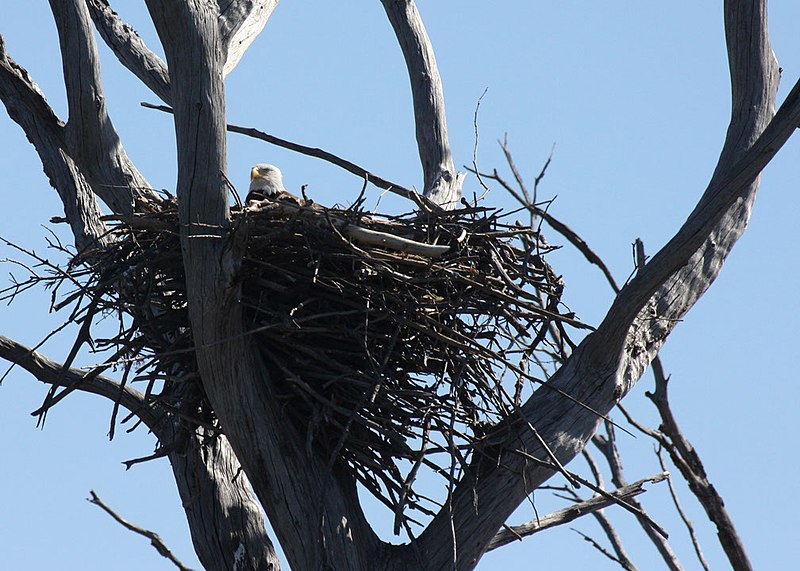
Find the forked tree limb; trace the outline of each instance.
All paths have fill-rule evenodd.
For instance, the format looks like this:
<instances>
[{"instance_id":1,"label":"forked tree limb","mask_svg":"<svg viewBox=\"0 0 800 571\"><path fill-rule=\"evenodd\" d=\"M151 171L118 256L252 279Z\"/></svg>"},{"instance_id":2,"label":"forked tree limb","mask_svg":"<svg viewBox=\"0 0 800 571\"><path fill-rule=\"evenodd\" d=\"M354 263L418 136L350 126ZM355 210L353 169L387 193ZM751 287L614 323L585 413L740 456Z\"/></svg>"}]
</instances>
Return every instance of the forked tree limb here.
<instances>
[{"instance_id":1,"label":"forked tree limb","mask_svg":"<svg viewBox=\"0 0 800 571\"><path fill-rule=\"evenodd\" d=\"M236 66L247 49L263 29L278 3L278 0L217 0L220 11L221 40L227 52L223 69L223 76L227 76Z\"/></svg>"},{"instance_id":2,"label":"forked tree limb","mask_svg":"<svg viewBox=\"0 0 800 571\"><path fill-rule=\"evenodd\" d=\"M697 208L673 239L623 288L599 328L581 343L567 362L555 374L549 383L604 415L633 387L676 323L715 280L730 249L746 228L761 170L800 123L800 94L796 87L773 120L779 74L767 33L766 1L727 0L724 5L734 109L719 165ZM481 454L476 454L477 485L465 481L454 492L452 513L439 514L419 538L419 546L433 567L451 566L451 529L456 529L457 569L473 569L494 534L529 492L553 475L553 471L527 463L510 450L489 466L480 466ZM575 457L595 431L600 419L550 390L539 389L529 398L520 411L526 422L534 426L563 464ZM545 456L540 446L521 422L515 432L526 451L536 458Z\"/></svg>"},{"instance_id":3,"label":"forked tree limb","mask_svg":"<svg viewBox=\"0 0 800 571\"><path fill-rule=\"evenodd\" d=\"M166 64L160 57L148 48L144 41L134 29L122 20L119 16L110 6L107 0L86 0L91 16L96 28L106 44L110 48L122 65L130 71L159 98L166 103L171 103L171 94L169 82L169 75Z\"/></svg>"},{"instance_id":4,"label":"forked tree limb","mask_svg":"<svg viewBox=\"0 0 800 571\"><path fill-rule=\"evenodd\" d=\"M87 7L84 0L49 0L58 33L69 114L64 137L69 155L78 165L97 196L114 212L122 214L133 214L135 204L158 199L145 179L129 159L107 112L100 76L99 56Z\"/></svg>"},{"instance_id":5,"label":"forked tree limb","mask_svg":"<svg viewBox=\"0 0 800 571\"><path fill-rule=\"evenodd\" d=\"M409 75L413 99L417 144L424 175L424 195L445 209L455 208L459 203L464 174L456 172L451 152L447 130L443 87L432 46L421 17L413 0L381 0L401 48Z\"/></svg>"},{"instance_id":6,"label":"forked tree limb","mask_svg":"<svg viewBox=\"0 0 800 571\"><path fill-rule=\"evenodd\" d=\"M4 39L0 35L0 99L4 104L11 119L21 127L39 155L46 175L60 197L78 249L82 250L107 240L107 227L100 218L102 213L94 193L76 164L67 152L63 124L47 103L40 89L24 68L18 65L6 51Z\"/></svg>"},{"instance_id":7,"label":"forked tree limb","mask_svg":"<svg viewBox=\"0 0 800 571\"><path fill-rule=\"evenodd\" d=\"M147 403L143 394L129 386L122 387L115 381L100 374L87 380L85 371L65 367L61 364L5 336L0 336L0 357L24 369L41 382L52 386L65 387L78 386L77 390L105 397L113 402L117 401L124 407L133 413L160 439L168 437L164 432L163 419L157 415Z\"/></svg>"},{"instance_id":8,"label":"forked tree limb","mask_svg":"<svg viewBox=\"0 0 800 571\"><path fill-rule=\"evenodd\" d=\"M169 75L166 63L148 47L136 30L122 20L112 8L107 0L85 0L89 8L91 16L103 40L116 56L119 61L163 101L168 104L172 103ZM226 53L223 75L227 76L236 66L245 52L263 29L279 0L216 0L219 10L219 18L221 45Z\"/></svg>"},{"instance_id":9,"label":"forked tree limb","mask_svg":"<svg viewBox=\"0 0 800 571\"><path fill-rule=\"evenodd\" d=\"M654 363L655 392L645 394L655 405L661 418L659 432L664 437L661 441L662 445L712 522L715 524L720 543L733 569L747 571L753 568L748 557L742 541L720 495L710 481L698 453L682 433L673 415L668 398L668 379L659 363ZM696 551L701 561L703 557L698 545L693 539ZM693 531L689 525L690 534Z\"/></svg>"},{"instance_id":10,"label":"forked tree limb","mask_svg":"<svg viewBox=\"0 0 800 571\"><path fill-rule=\"evenodd\" d=\"M267 371L248 341L242 343L243 331L236 281L237 245L224 241L229 222L225 180L225 141L222 36L216 4L208 0L147 0L170 65L178 151L178 190L190 318L198 349L198 366L209 398L265 509L269 512L293 566L304 568L473 569L506 519L527 495L554 473L527 458L543 458L547 447L564 465L578 453L597 428L598 418L590 409L606 414L633 386L681 316L695 303L716 277L729 250L745 229L760 171L800 122L800 93L796 87L771 125L778 74L766 30L766 2L726 0L725 12L735 108L718 169L698 207L678 234L620 293L599 329L585 340L551 380L553 387L570 395L573 401L552 390L537 390L520 411L521 421L512 427L511 448L500 443L474 453L474 479L465 479L454 491L448 505L411 546L388 546L378 541L360 511L354 486L345 478L330 476L326 465L306 456L304 444L290 428L269 388ZM0 94L17 122L42 118L31 84L2 52ZM452 161L444 128L443 97L440 114L431 103L424 119L433 120L431 141L419 140L420 156ZM436 165L426 170L426 191L440 203L453 202L454 188L443 190L437 184L459 180L451 170L448 181ZM48 173L58 188L80 206L85 188L73 189ZM408 2L384 0L387 14L412 5ZM396 31L415 19L398 11ZM69 221L84 221L88 213L68 210ZM46 168L62 168L57 156L48 161L40 150ZM423 27L414 31L430 49ZM418 45L406 48L424 58ZM534 438L527 426L535 426L539 438ZM221 508L230 506L225 499L217 498ZM421 79L410 71L412 85ZM397 38L413 39L404 31ZM430 72L430 63L417 68ZM21 85L26 94L12 92Z\"/></svg>"},{"instance_id":11,"label":"forked tree limb","mask_svg":"<svg viewBox=\"0 0 800 571\"><path fill-rule=\"evenodd\" d=\"M169 458L184 510L186 514L194 548L205 569L244 569L258 571L280 571L280 561L274 546L266 530L262 507L252 490L250 483L226 436L221 434L209 434L203 429L199 429L188 437L184 450L170 453Z\"/></svg>"}]
</instances>

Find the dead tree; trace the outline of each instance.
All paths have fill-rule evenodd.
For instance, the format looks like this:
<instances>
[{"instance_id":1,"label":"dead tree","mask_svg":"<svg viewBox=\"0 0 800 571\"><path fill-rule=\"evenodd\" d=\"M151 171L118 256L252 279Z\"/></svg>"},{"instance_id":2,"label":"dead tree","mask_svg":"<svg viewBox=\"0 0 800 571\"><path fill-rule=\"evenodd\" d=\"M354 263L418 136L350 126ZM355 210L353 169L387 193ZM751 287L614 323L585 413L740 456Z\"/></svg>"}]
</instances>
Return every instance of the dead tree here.
<instances>
[{"instance_id":1,"label":"dead tree","mask_svg":"<svg viewBox=\"0 0 800 571\"><path fill-rule=\"evenodd\" d=\"M161 454L171 461L199 559L207 569L270 569L279 566L260 514L263 506L293 569L473 569L487 550L508 541L503 525L521 502L583 450L607 415L638 381L676 324L715 280L728 254L746 228L761 172L800 123L800 87L795 86L777 114L774 109L779 73L767 32L766 0L725 0L724 14L732 87L733 111L719 162L708 186L679 232L621 288L601 324L583 339L548 380L495 426L483 427L485 433L503 436L476 439L460 480L450 479L447 501L410 545L392 546L379 539L362 512L356 492L356 476L326 456L309 452L309 441L293 426L272 379L277 372L260 353L243 309L241 273L245 246L236 236L226 173L226 112L223 80L268 21L277 0L146 0L167 59L161 62L103 0L52 0L51 5L58 28L70 117L62 124L26 71L14 62L0 39L0 96L11 118L23 128L60 198L77 247L89 264L114 240L113 220L144 220L164 203L128 158L104 105L93 32L95 26L121 62L172 110L177 144L177 221L187 317L204 400L213 412L213 424L195 423L188 432L182 416L152 406L143 394L96 371L86 375L70 369L73 354L62 364L53 363L10 340L0 342L0 354L53 386L102 394L140 419L159 438ZM419 215L439 215L459 206L463 175L456 172L448 143L442 87L431 45L413 0L382 0L406 61L412 86L417 139L424 180L422 197L397 185L384 185L415 200ZM103 217L100 200L113 215Z\"/></svg>"}]
</instances>

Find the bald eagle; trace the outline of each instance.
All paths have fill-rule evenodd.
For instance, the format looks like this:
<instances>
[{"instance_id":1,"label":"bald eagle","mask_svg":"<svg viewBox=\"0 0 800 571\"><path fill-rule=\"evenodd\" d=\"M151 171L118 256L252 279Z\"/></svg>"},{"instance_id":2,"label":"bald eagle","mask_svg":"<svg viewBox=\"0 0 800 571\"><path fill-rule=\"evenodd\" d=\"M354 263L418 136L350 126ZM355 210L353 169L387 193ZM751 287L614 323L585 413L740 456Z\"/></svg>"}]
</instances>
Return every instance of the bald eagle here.
<instances>
[{"instance_id":1,"label":"bald eagle","mask_svg":"<svg viewBox=\"0 0 800 571\"><path fill-rule=\"evenodd\" d=\"M252 167L251 172L251 181L248 194L245 201L246 204L252 201L289 199L299 203L301 202L296 196L286 191L283 183L281 171L273 165L264 163L260 163Z\"/></svg>"}]
</instances>

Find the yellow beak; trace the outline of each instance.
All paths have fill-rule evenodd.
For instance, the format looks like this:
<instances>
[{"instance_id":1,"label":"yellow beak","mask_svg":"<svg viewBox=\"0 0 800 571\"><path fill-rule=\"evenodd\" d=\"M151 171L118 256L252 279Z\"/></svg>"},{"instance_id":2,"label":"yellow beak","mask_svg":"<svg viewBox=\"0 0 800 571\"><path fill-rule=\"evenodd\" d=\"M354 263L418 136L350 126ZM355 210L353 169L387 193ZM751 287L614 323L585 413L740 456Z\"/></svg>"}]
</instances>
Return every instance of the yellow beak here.
<instances>
[{"instance_id":1,"label":"yellow beak","mask_svg":"<svg viewBox=\"0 0 800 571\"><path fill-rule=\"evenodd\" d=\"M257 168L255 167L254 166L251 170L251 181L255 179L255 178L259 176L259 172Z\"/></svg>"}]
</instances>

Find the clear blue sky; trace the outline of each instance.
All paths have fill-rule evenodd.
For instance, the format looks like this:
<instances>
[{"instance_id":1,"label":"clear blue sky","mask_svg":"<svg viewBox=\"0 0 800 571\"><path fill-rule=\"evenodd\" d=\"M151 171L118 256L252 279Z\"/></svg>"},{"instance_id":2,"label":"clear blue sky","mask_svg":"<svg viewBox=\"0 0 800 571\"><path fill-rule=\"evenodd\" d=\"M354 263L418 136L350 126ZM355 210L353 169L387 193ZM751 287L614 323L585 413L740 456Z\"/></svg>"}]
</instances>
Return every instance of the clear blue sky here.
<instances>
[{"instance_id":1,"label":"clear blue sky","mask_svg":"<svg viewBox=\"0 0 800 571\"><path fill-rule=\"evenodd\" d=\"M551 212L569 223L603 256L621 282L632 270L631 243L639 236L652 254L676 231L704 189L722 143L730 109L720 2L604 3L441 1L420 3L444 79L451 140L457 164L471 164L474 141L473 116L477 99L488 88L480 109L479 165L486 170L503 165L496 142L507 132L519 167L531 182L555 143L554 159L540 189L542 197L557 197ZM797 472L796 412L800 401L795 369L800 281L794 243L800 144L794 139L765 171L750 228L735 249L717 282L673 334L662 352L677 416L706 463L709 475L724 498L757 569L787 569L796 563ZM154 461L125 472L122 461L152 452L154 441L142 430L107 441L110 403L88 395L74 394L50 413L43 431L28 414L42 401L46 388L18 369L0 385L0 422L5 460L0 476L0 569L173 569L144 540L125 531L85 500L91 488L128 520L157 531L187 565L197 565L168 464ZM285 2L279 5L270 23L227 82L229 121L334 152L407 186L421 184L407 76L394 37L378 2ZM0 187L3 197L0 236L44 253L44 224L62 209L22 131L0 111ZM175 179L173 131L169 116L139 107L139 101L157 101L103 48L102 69L109 109L127 151L154 187L172 189ZM321 204L348 203L357 195L362 183L333 166L232 134L229 143L229 176L242 193L251 163L278 163L290 190L309 184L309 193ZM5 3L0 24L10 55L29 70L64 120L65 106L55 31L45 2ZM548 568L556 562L561 570L617 569L565 526L486 556L479 569ZM583 320L596 324L610 305L611 293L600 275L567 248L550 258L567 281L566 300ZM800 6L793 0L772 2L770 23L773 46L783 70L782 97L800 75ZM28 294L0 310L0 333L33 345L59 321L48 315L48 293ZM686 569L698 568L683 528L670 508L666 487L661 484L640 498L669 533ZM609 510L635 563L642 569L662 569L654 550L625 512ZM649 440L621 436L627 478L632 481L659 471ZM698 505L685 493L682 502L696 523L712 569L727 568L724 557ZM116 2L116 6L155 49L158 44L141 3ZM646 377L624 403L646 421L655 421L642 392L652 384ZM66 333L48 343L42 351L59 361L67 355L72 338ZM541 514L561 505L540 491L534 499ZM586 518L573 526L604 541L594 522ZM489 196L490 204L511 205L498 190ZM398 209L403 204L386 196L381 206ZM477 182L470 176L464 188L477 192ZM3 247L0 257L21 257ZM2 264L3 280L14 267Z\"/></svg>"}]
</instances>

